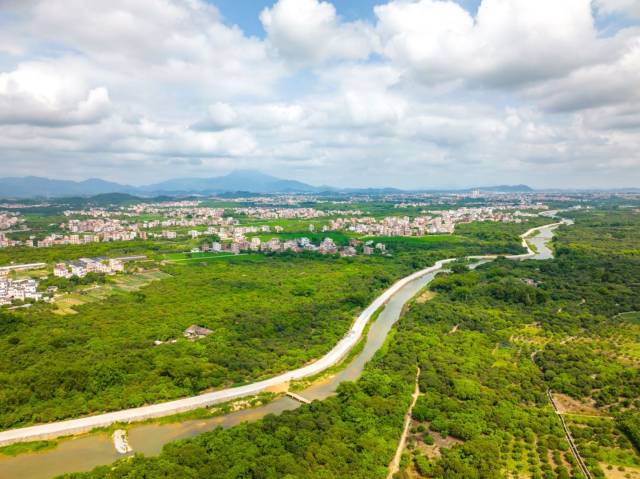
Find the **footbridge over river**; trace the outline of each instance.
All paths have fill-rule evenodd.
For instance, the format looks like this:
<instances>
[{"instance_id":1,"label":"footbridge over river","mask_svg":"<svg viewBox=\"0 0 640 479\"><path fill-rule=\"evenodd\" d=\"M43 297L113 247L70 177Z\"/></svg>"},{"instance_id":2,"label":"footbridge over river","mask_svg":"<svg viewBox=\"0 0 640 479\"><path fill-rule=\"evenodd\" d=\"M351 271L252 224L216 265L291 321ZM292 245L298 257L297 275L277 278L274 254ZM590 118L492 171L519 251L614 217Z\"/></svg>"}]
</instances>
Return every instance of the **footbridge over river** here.
<instances>
[{"instance_id":1,"label":"footbridge over river","mask_svg":"<svg viewBox=\"0 0 640 479\"><path fill-rule=\"evenodd\" d=\"M295 400L304 404L309 404L312 402L308 399L307 399L300 395L290 391L288 391L285 395Z\"/></svg>"}]
</instances>

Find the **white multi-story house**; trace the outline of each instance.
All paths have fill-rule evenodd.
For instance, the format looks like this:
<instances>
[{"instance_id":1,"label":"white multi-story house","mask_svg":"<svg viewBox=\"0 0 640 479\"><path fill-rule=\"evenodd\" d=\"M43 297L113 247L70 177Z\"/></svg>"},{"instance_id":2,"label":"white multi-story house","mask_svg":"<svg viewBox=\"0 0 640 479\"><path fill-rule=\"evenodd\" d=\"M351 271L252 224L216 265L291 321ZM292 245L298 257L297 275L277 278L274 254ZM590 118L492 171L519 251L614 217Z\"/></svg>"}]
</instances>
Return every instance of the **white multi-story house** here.
<instances>
[{"instance_id":1,"label":"white multi-story house","mask_svg":"<svg viewBox=\"0 0 640 479\"><path fill-rule=\"evenodd\" d=\"M85 265L82 262L78 261L68 262L68 266L70 270L72 276L74 275L79 277L83 277L86 276L87 272Z\"/></svg>"},{"instance_id":2,"label":"white multi-story house","mask_svg":"<svg viewBox=\"0 0 640 479\"><path fill-rule=\"evenodd\" d=\"M58 263L54 265L53 274L55 277L70 278L72 275L66 263Z\"/></svg>"},{"instance_id":3,"label":"white multi-story house","mask_svg":"<svg viewBox=\"0 0 640 479\"><path fill-rule=\"evenodd\" d=\"M42 299L42 294L37 291L38 282L33 279L14 280L8 279L2 279L0 282L0 305L10 304L14 300L23 301L27 299L32 299L37 301Z\"/></svg>"},{"instance_id":4,"label":"white multi-story house","mask_svg":"<svg viewBox=\"0 0 640 479\"><path fill-rule=\"evenodd\" d=\"M261 245L261 241L259 237L252 237L251 240L250 249L253 251L257 251L259 250Z\"/></svg>"}]
</instances>

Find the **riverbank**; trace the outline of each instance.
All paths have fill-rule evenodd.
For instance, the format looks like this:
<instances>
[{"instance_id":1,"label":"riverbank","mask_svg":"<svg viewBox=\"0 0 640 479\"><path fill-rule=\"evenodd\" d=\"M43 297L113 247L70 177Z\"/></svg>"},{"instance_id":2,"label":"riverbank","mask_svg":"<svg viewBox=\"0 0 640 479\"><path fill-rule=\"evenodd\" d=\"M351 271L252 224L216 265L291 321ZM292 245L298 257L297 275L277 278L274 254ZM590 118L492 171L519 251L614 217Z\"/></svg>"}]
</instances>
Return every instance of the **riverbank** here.
<instances>
[{"instance_id":1,"label":"riverbank","mask_svg":"<svg viewBox=\"0 0 640 479\"><path fill-rule=\"evenodd\" d=\"M11 430L0 432L0 447L19 442L53 439L60 436L85 433L93 429L107 427L115 423L130 423L184 412L248 396L256 395L271 388L318 374L339 362L359 341L370 318L379 308L408 283L422 276L439 270L454 259L438 260L435 265L412 274L398 281L384 292L360 314L349 331L330 352L315 362L303 367L272 378L243 386L216 391L173 401L81 418Z\"/></svg>"}]
</instances>

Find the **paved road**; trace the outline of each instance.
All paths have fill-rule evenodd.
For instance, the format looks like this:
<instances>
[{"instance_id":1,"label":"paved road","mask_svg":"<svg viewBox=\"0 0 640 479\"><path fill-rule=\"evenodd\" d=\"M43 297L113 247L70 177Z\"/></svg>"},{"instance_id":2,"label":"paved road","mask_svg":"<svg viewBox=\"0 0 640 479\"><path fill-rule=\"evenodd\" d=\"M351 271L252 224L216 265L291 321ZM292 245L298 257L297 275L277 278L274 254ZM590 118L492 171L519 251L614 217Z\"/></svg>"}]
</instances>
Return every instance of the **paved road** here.
<instances>
[{"instance_id":1,"label":"paved road","mask_svg":"<svg viewBox=\"0 0 640 479\"><path fill-rule=\"evenodd\" d=\"M313 363L295 370L287 372L269 379L242 386L221 390L172 401L80 418L16 429L0 432L0 446L21 442L55 438L61 436L87 432L95 428L106 427L116 423L126 423L167 416L240 398L255 395L266 390L289 382L318 374L339 362L360 339L367 323L375 311L407 284L422 276L442 269L444 265L456 260L456 258L437 261L433 266L414 273L398 281L372 302L358 317L349 331L329 353ZM519 259L534 258L536 254L529 247L524 238L551 225L531 229L523 235L523 244L528 250L526 254L507 256L511 259ZM473 259L495 259L496 255L469 258Z\"/></svg>"}]
</instances>

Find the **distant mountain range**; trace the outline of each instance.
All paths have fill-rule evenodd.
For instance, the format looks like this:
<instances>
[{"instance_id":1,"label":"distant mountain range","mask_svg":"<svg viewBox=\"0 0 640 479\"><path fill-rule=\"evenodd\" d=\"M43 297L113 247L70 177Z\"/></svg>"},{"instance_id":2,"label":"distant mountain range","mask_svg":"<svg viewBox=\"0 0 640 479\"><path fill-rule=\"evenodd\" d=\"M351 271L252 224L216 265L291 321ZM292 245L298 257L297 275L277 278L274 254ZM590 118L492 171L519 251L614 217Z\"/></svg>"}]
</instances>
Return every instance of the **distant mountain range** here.
<instances>
[{"instance_id":1,"label":"distant mountain range","mask_svg":"<svg viewBox=\"0 0 640 479\"><path fill-rule=\"evenodd\" d=\"M90 179L78 182L69 180L54 180L40 177L30 176L28 177L16 177L0 178L0 197L5 198L57 197L74 196L82 196L93 195L116 192L134 192L135 188L114 183L98 179Z\"/></svg>"},{"instance_id":2,"label":"distant mountain range","mask_svg":"<svg viewBox=\"0 0 640 479\"><path fill-rule=\"evenodd\" d=\"M180 178L140 187L120 184L99 179L90 179L82 181L58 180L32 176L0 178L0 198L48 198L98 195L112 193L119 193L144 196L163 195L215 194L241 192L266 194L281 193L318 193L322 192L380 194L400 193L404 191L392 188L342 189L326 186L313 186L299 181L283 179L252 170L237 170L223 176L206 178ZM503 185L499 186L476 188L482 191L495 192L525 192L534 190L525 185ZM471 189L459 191L471 191Z\"/></svg>"},{"instance_id":3,"label":"distant mountain range","mask_svg":"<svg viewBox=\"0 0 640 479\"><path fill-rule=\"evenodd\" d=\"M325 187L316 187L298 181L282 179L253 170L236 170L224 176L205 178L180 178L146 186L140 188L142 192L183 194L190 193L213 193L243 191L258 193L306 193L322 191L331 188Z\"/></svg>"}]
</instances>

